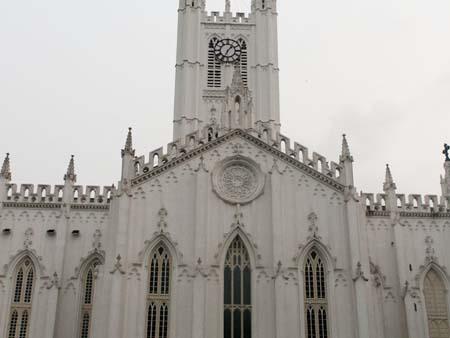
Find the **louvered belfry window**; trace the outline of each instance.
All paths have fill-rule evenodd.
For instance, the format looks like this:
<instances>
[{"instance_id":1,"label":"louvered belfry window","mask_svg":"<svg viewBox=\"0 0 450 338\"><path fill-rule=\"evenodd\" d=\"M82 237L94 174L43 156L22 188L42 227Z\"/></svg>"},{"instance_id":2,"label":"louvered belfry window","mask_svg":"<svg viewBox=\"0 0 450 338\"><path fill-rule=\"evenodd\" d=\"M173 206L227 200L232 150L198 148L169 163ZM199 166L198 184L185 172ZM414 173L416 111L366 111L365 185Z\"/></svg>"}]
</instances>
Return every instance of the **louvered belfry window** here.
<instances>
[{"instance_id":1,"label":"louvered belfry window","mask_svg":"<svg viewBox=\"0 0 450 338\"><path fill-rule=\"evenodd\" d=\"M216 58L214 49L217 42L218 42L218 38L215 37L209 40L208 46L207 77L207 88L221 88L222 82L222 69L220 61Z\"/></svg>"},{"instance_id":2,"label":"louvered belfry window","mask_svg":"<svg viewBox=\"0 0 450 338\"><path fill-rule=\"evenodd\" d=\"M91 331L92 321L93 302L94 298L95 284L95 280L96 268L100 263L98 260L94 260L88 267L85 271L82 278L82 290L81 309L80 332L79 338L88 338L92 337Z\"/></svg>"},{"instance_id":3,"label":"louvered belfry window","mask_svg":"<svg viewBox=\"0 0 450 338\"><path fill-rule=\"evenodd\" d=\"M251 266L248 252L241 238L238 235L232 242L227 252L226 256L224 272L224 338L252 338L252 312L251 289Z\"/></svg>"},{"instance_id":4,"label":"louvered belfry window","mask_svg":"<svg viewBox=\"0 0 450 338\"><path fill-rule=\"evenodd\" d=\"M237 40L241 47L241 56L239 62L240 71L244 86L248 88L248 53L247 44L245 40L241 38Z\"/></svg>"},{"instance_id":5,"label":"louvered belfry window","mask_svg":"<svg viewBox=\"0 0 450 338\"><path fill-rule=\"evenodd\" d=\"M149 267L149 279L147 293L147 305L146 328L146 338L169 338L169 316L170 302L171 276L172 260L168 251L164 246L160 245L152 252Z\"/></svg>"},{"instance_id":6,"label":"louvered belfry window","mask_svg":"<svg viewBox=\"0 0 450 338\"><path fill-rule=\"evenodd\" d=\"M14 280L14 286L11 307L7 338L27 338L29 334L30 317L31 313L35 279L36 279L34 266L31 260L27 257L25 257L16 269Z\"/></svg>"},{"instance_id":7,"label":"louvered belfry window","mask_svg":"<svg viewBox=\"0 0 450 338\"><path fill-rule=\"evenodd\" d=\"M305 308L306 330L306 338L328 338L329 336L328 313L326 275L324 262L316 250L312 250L306 259L304 273L304 286Z\"/></svg>"},{"instance_id":8,"label":"louvered belfry window","mask_svg":"<svg viewBox=\"0 0 450 338\"><path fill-rule=\"evenodd\" d=\"M432 269L425 275L424 286L424 293L427 316L428 320L429 338L446 338L450 337L448 309L447 295L444 283L436 271Z\"/></svg>"}]
</instances>

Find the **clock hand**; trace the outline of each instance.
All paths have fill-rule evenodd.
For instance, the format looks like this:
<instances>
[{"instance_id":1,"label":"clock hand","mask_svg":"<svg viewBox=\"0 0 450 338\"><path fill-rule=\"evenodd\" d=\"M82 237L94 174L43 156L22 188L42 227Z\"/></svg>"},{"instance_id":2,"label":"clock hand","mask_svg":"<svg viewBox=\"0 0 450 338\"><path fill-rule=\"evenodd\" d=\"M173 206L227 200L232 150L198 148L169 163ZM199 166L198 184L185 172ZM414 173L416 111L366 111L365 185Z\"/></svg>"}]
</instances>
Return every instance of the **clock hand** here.
<instances>
[{"instance_id":1,"label":"clock hand","mask_svg":"<svg viewBox=\"0 0 450 338\"><path fill-rule=\"evenodd\" d=\"M227 55L225 56L229 56L229 57L234 55L235 51L235 50L231 45L227 52ZM232 51L231 52L231 53L228 52Z\"/></svg>"},{"instance_id":2,"label":"clock hand","mask_svg":"<svg viewBox=\"0 0 450 338\"><path fill-rule=\"evenodd\" d=\"M223 54L224 56L228 56L228 53L231 48L231 46L227 45L224 47Z\"/></svg>"}]
</instances>

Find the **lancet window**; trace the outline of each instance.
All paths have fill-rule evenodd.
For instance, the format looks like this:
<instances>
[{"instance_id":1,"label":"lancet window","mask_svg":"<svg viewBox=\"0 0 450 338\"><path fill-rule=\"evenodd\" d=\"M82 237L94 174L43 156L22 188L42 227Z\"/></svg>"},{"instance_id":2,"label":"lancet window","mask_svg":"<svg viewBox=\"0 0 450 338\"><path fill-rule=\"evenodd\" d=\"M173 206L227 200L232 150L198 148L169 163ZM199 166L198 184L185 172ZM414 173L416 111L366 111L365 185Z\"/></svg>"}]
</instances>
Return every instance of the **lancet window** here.
<instances>
[{"instance_id":1,"label":"lancet window","mask_svg":"<svg viewBox=\"0 0 450 338\"><path fill-rule=\"evenodd\" d=\"M172 259L168 250L160 244L152 253L150 257L149 268L149 276L147 292L146 338L169 338L169 315L170 303L171 285L172 263Z\"/></svg>"},{"instance_id":2,"label":"lancet window","mask_svg":"<svg viewBox=\"0 0 450 338\"><path fill-rule=\"evenodd\" d=\"M92 314L94 302L94 297L96 278L96 270L101 261L97 259L89 264L82 277L81 310L80 331L79 338L88 338L92 337L91 331L92 321Z\"/></svg>"},{"instance_id":3,"label":"lancet window","mask_svg":"<svg viewBox=\"0 0 450 338\"><path fill-rule=\"evenodd\" d=\"M450 337L449 323L448 308L447 295L443 281L435 270L431 269L425 277L424 284L424 293L428 324L429 334L429 338L445 338Z\"/></svg>"},{"instance_id":4,"label":"lancet window","mask_svg":"<svg viewBox=\"0 0 450 338\"><path fill-rule=\"evenodd\" d=\"M27 338L29 335L30 318L31 314L32 304L36 274L34 266L30 258L26 257L22 261L17 267L14 276L14 280L8 332L8 338Z\"/></svg>"},{"instance_id":5,"label":"lancet window","mask_svg":"<svg viewBox=\"0 0 450 338\"><path fill-rule=\"evenodd\" d=\"M214 49L217 42L218 42L218 38L214 37L209 41L208 50L208 54L207 77L207 86L210 88L220 88L222 79L222 70L220 61L216 58Z\"/></svg>"},{"instance_id":6,"label":"lancet window","mask_svg":"<svg viewBox=\"0 0 450 338\"><path fill-rule=\"evenodd\" d=\"M225 261L224 274L224 338L251 338L252 334L251 325L252 327L252 312L251 289L251 266L248 252L241 238L238 235L232 242L227 252Z\"/></svg>"},{"instance_id":7,"label":"lancet window","mask_svg":"<svg viewBox=\"0 0 450 338\"><path fill-rule=\"evenodd\" d=\"M307 257L304 269L304 294L305 302L304 306L306 323L306 338L328 338L329 336L327 291L325 263L317 251L313 249Z\"/></svg>"}]
</instances>

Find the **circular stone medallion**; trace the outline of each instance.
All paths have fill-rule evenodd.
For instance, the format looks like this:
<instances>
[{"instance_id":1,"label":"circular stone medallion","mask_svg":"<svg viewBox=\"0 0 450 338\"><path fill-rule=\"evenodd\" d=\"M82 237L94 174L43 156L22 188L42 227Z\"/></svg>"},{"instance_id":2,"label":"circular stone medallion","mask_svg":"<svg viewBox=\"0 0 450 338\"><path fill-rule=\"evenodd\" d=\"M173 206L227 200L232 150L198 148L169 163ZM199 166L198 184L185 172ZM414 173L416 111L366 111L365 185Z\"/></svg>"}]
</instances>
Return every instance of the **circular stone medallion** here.
<instances>
[{"instance_id":1,"label":"circular stone medallion","mask_svg":"<svg viewBox=\"0 0 450 338\"><path fill-rule=\"evenodd\" d=\"M227 202L235 204L245 204L250 202L259 197L263 190L264 186L264 176L257 163L250 159L242 156L233 156L235 157L228 158L218 163L213 171L212 176L213 189L220 198Z\"/></svg>"}]
</instances>

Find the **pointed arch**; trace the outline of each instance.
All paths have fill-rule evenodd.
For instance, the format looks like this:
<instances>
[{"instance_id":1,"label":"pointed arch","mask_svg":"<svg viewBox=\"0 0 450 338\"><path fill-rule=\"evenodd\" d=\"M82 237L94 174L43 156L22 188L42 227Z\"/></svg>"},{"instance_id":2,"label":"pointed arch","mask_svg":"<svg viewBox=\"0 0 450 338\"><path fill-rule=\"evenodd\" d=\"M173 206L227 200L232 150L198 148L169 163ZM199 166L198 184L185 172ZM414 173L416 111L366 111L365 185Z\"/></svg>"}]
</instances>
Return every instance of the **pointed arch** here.
<instances>
[{"instance_id":1,"label":"pointed arch","mask_svg":"<svg viewBox=\"0 0 450 338\"><path fill-rule=\"evenodd\" d=\"M8 338L27 338L29 333L30 319L36 281L36 268L30 256L24 255L14 267L11 297L11 302L8 323Z\"/></svg>"},{"instance_id":2,"label":"pointed arch","mask_svg":"<svg viewBox=\"0 0 450 338\"><path fill-rule=\"evenodd\" d=\"M143 250L139 252L139 258L138 262L141 266L143 264L147 265L152 252L159 244L163 244L170 253L171 256L174 263L174 267L181 264L183 259L183 254L177 249L178 243L172 239L169 233L163 232L155 233L154 237L150 240L145 241Z\"/></svg>"},{"instance_id":3,"label":"pointed arch","mask_svg":"<svg viewBox=\"0 0 450 338\"><path fill-rule=\"evenodd\" d=\"M240 237L244 244L249 255L251 266L254 267L259 266L261 256L259 252L257 244L252 240L251 235L245 232L244 229L237 225L232 231L225 235L225 240L219 244L219 251L215 256L217 260L217 264L221 266L225 260L227 251L233 241L236 237Z\"/></svg>"},{"instance_id":4,"label":"pointed arch","mask_svg":"<svg viewBox=\"0 0 450 338\"><path fill-rule=\"evenodd\" d=\"M444 270L439 265L432 261L424 270L422 274L421 283L424 300L429 337L429 338L433 338L450 337L448 287L448 277Z\"/></svg>"},{"instance_id":5,"label":"pointed arch","mask_svg":"<svg viewBox=\"0 0 450 338\"><path fill-rule=\"evenodd\" d=\"M236 234L227 248L224 263L224 283L223 300L224 304L223 311L223 338L251 338L252 334L252 266L249 252L246 245L240 235Z\"/></svg>"},{"instance_id":6,"label":"pointed arch","mask_svg":"<svg viewBox=\"0 0 450 338\"><path fill-rule=\"evenodd\" d=\"M328 290L325 261L320 252L314 245L309 251L304 262L304 278L303 282L304 286L304 307L306 322L305 321L306 338L329 338L328 301Z\"/></svg>"},{"instance_id":7,"label":"pointed arch","mask_svg":"<svg viewBox=\"0 0 450 338\"><path fill-rule=\"evenodd\" d=\"M45 273L45 266L41 262L41 258L37 256L34 250L25 249L16 253L4 267L4 271L6 276L12 276L15 271L17 266L21 263L24 258L28 257L32 262L35 268L36 275L39 277L43 277Z\"/></svg>"},{"instance_id":8,"label":"pointed arch","mask_svg":"<svg viewBox=\"0 0 450 338\"><path fill-rule=\"evenodd\" d=\"M171 293L173 277L173 258L167 246L163 241L159 241L152 249L148 258L148 276L146 290L146 315L145 338L169 338L169 318L171 302Z\"/></svg>"},{"instance_id":9,"label":"pointed arch","mask_svg":"<svg viewBox=\"0 0 450 338\"><path fill-rule=\"evenodd\" d=\"M91 338L91 331L93 312L95 291L96 287L96 282L98 271L98 266L104 264L104 257L97 252L94 252L80 265L80 290L79 321L79 332L78 336L81 338Z\"/></svg>"},{"instance_id":10,"label":"pointed arch","mask_svg":"<svg viewBox=\"0 0 450 338\"><path fill-rule=\"evenodd\" d=\"M326 269L327 273L329 273L336 269L336 258L332 255L331 250L318 239L317 238L313 238L304 245L300 246L298 252L294 258L295 261L299 266L300 271L304 272L304 268L303 264L306 260L307 256L313 248L318 251L320 255L325 262Z\"/></svg>"}]
</instances>

